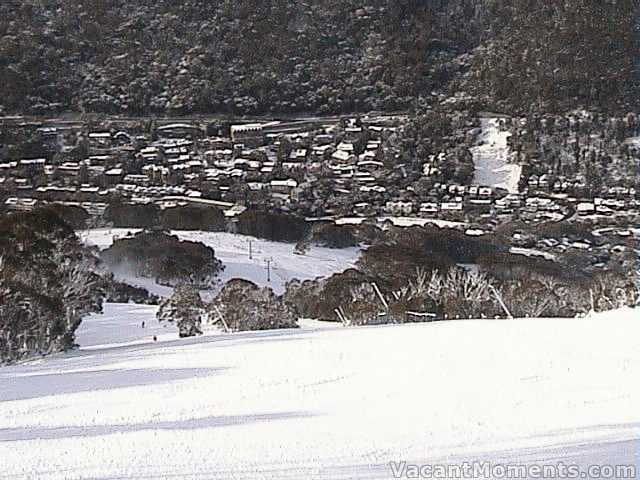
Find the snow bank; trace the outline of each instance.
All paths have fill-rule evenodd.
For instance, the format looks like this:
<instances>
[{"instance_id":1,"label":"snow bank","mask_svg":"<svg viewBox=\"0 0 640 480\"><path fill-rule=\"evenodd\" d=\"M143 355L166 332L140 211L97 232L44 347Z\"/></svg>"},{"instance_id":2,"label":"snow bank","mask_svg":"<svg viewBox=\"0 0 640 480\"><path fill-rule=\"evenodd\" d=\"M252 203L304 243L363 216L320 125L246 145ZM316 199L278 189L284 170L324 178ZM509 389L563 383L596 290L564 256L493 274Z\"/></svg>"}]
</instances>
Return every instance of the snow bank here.
<instances>
[{"instance_id":1,"label":"snow bank","mask_svg":"<svg viewBox=\"0 0 640 480\"><path fill-rule=\"evenodd\" d=\"M550 261L554 261L558 258L556 256L547 252L535 249L522 248L516 247L510 247L510 253L518 255L522 255L530 257L538 257L543 258Z\"/></svg>"},{"instance_id":2,"label":"snow bank","mask_svg":"<svg viewBox=\"0 0 640 480\"><path fill-rule=\"evenodd\" d=\"M636 312L629 310L584 319L489 321L463 321L415 325L260 332L182 340L163 338L154 343L147 335L158 327L152 321L153 308L108 305L105 317L93 316L77 332L82 350L0 370L0 458L4 459L0 478L73 479L79 478L338 479L392 479L389 461L456 464L476 460L507 463L629 464L637 461L640 418L640 387L638 383L640 322ZM152 330L143 332L137 324L145 317Z\"/></svg>"},{"instance_id":3,"label":"snow bank","mask_svg":"<svg viewBox=\"0 0 640 480\"><path fill-rule=\"evenodd\" d=\"M388 217L382 217L377 220L381 223L389 221L396 227L406 227L419 226L423 227L427 225L433 225L439 228L459 228L467 226L467 224L463 222L459 222L436 219L432 219L408 217L395 217L392 216Z\"/></svg>"},{"instance_id":4,"label":"snow bank","mask_svg":"<svg viewBox=\"0 0 640 480\"><path fill-rule=\"evenodd\" d=\"M473 184L483 186L497 187L505 189L512 193L518 193L522 167L516 164L509 163L509 149L507 141L511 134L500 130L498 118L481 118L482 133L477 146L471 149L475 168Z\"/></svg>"}]
</instances>

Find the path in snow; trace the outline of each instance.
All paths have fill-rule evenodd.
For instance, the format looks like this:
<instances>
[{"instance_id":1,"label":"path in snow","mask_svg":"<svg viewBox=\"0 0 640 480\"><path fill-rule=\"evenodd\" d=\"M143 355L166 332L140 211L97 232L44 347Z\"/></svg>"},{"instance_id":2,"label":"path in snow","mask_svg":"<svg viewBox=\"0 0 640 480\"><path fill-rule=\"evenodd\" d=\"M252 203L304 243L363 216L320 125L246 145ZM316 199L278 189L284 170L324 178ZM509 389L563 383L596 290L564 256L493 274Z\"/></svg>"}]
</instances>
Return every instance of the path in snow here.
<instances>
[{"instance_id":1,"label":"path in snow","mask_svg":"<svg viewBox=\"0 0 640 480\"><path fill-rule=\"evenodd\" d=\"M215 250L215 256L223 262L225 269L219 277L222 283L234 278L241 278L252 281L260 286L269 286L278 294L283 293L287 282L295 278L303 280L329 276L355 266L360 252L359 248L334 249L313 247L304 255L294 255L294 244L268 241L247 236L222 232L172 231L182 240L201 242ZM79 236L86 243L106 250L113 242L114 238L119 238L139 231L139 229L97 229L78 232ZM153 279L138 278L119 274L117 277L134 285L143 287L151 292L161 296L171 295L172 289L155 284ZM267 281L266 259L271 259L271 282ZM252 259L249 258L249 241L252 242Z\"/></svg>"},{"instance_id":2,"label":"path in snow","mask_svg":"<svg viewBox=\"0 0 640 480\"><path fill-rule=\"evenodd\" d=\"M137 345L152 344L154 335L158 341L175 340L178 334L178 329L171 324L160 324L156 318L157 306L129 304L105 304L105 314L92 315L83 321L76 335L76 343L80 345L83 350L102 350L115 347Z\"/></svg>"},{"instance_id":3,"label":"path in snow","mask_svg":"<svg viewBox=\"0 0 640 480\"><path fill-rule=\"evenodd\" d=\"M509 150L507 140L511 134L500 130L498 118L481 118L481 124L482 132L477 146L471 149L475 168L473 183L475 185L497 187L505 189L512 193L518 193L518 187L522 171L522 166L508 162Z\"/></svg>"},{"instance_id":4,"label":"path in snow","mask_svg":"<svg viewBox=\"0 0 640 480\"><path fill-rule=\"evenodd\" d=\"M465 321L397 326L274 331L152 341L137 325L144 317L153 330L153 308L107 304L105 317L91 316L77 332L82 350L0 370L0 457L3 461L0 479L125 479L393 479L389 461L458 464L467 461L537 464L627 464L638 462L640 430L640 386L636 380L640 365L640 324L635 311L626 310L588 319L489 321Z\"/></svg>"}]
</instances>

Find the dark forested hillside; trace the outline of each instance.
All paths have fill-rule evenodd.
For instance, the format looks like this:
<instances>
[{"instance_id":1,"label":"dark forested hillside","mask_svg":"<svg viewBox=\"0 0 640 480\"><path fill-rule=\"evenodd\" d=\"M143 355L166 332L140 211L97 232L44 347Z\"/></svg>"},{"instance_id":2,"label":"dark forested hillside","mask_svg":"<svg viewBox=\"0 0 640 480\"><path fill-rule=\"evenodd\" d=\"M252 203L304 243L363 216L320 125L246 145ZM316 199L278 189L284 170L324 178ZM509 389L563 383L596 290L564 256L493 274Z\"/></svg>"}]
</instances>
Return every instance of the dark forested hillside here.
<instances>
[{"instance_id":1,"label":"dark forested hillside","mask_svg":"<svg viewBox=\"0 0 640 480\"><path fill-rule=\"evenodd\" d=\"M462 84L474 98L487 104L523 112L532 107L542 110L554 110L562 107L609 108L623 110L633 102L638 91L637 73L633 68L640 44L636 27L639 1L635 0L577 0L548 2L531 0L493 1L490 16L494 21L495 36L474 53L471 71Z\"/></svg>"},{"instance_id":2,"label":"dark forested hillside","mask_svg":"<svg viewBox=\"0 0 640 480\"><path fill-rule=\"evenodd\" d=\"M381 109L394 110L412 106L417 96L429 96L433 91L462 90L484 100L522 108L524 103L540 103L549 106L566 103L621 105L631 87L634 45L633 24L637 0L571 0L559 2L536 0L314 0L308 2L237 0L139 0L7 0L0 3L0 108L7 112L43 113L58 110L145 114L193 112L247 114L300 112L335 113Z\"/></svg>"}]
</instances>

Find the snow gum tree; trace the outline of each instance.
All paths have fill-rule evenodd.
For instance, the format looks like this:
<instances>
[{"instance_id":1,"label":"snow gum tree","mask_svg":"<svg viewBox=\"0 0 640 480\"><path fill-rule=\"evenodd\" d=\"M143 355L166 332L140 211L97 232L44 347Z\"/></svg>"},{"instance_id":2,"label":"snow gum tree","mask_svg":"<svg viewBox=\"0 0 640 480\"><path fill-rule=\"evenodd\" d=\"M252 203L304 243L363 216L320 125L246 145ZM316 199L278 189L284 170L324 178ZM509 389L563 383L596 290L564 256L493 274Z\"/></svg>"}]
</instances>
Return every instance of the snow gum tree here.
<instances>
[{"instance_id":1,"label":"snow gum tree","mask_svg":"<svg viewBox=\"0 0 640 480\"><path fill-rule=\"evenodd\" d=\"M182 283L189 283L205 288L215 282L217 276L224 268L221 261L215 257L215 253L213 249L199 242L182 241L176 236L159 231L143 231L131 237L117 239L111 247L101 253L102 260L114 270L122 269L131 270L138 276L153 278L160 284L173 286Z\"/></svg>"},{"instance_id":2,"label":"snow gum tree","mask_svg":"<svg viewBox=\"0 0 640 480\"><path fill-rule=\"evenodd\" d=\"M60 351L73 347L75 339L75 331L86 314L101 311L103 292L99 286L97 269L98 261L93 252L82 246L71 228L50 209L41 209L31 213L0 216L0 364L39 354L46 354Z\"/></svg>"},{"instance_id":3,"label":"snow gum tree","mask_svg":"<svg viewBox=\"0 0 640 480\"><path fill-rule=\"evenodd\" d=\"M210 317L225 330L238 331L248 331L290 328L297 328L297 316L293 308L269 288L261 288L250 281L235 279L227 283L209 307Z\"/></svg>"},{"instance_id":4,"label":"snow gum tree","mask_svg":"<svg viewBox=\"0 0 640 480\"><path fill-rule=\"evenodd\" d=\"M185 284L181 284L176 287L172 296L161 303L157 315L158 320L161 322L165 321L175 323L179 330L179 337L190 337L202 334L202 320L205 313L205 306L197 289L191 285Z\"/></svg>"}]
</instances>

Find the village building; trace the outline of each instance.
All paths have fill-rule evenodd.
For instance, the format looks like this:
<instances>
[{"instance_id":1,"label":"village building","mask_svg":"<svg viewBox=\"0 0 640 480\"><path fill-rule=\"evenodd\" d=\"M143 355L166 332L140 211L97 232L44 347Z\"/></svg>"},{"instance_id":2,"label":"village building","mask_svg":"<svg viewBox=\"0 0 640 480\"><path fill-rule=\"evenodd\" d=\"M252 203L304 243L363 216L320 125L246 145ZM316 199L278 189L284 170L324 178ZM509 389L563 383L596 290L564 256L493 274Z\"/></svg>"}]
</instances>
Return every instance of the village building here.
<instances>
[{"instance_id":1,"label":"village building","mask_svg":"<svg viewBox=\"0 0 640 480\"><path fill-rule=\"evenodd\" d=\"M253 124L234 125L230 127L231 138L234 144L241 144L245 146L251 146L256 147L264 145L265 141L265 137L262 124L252 123Z\"/></svg>"}]
</instances>

